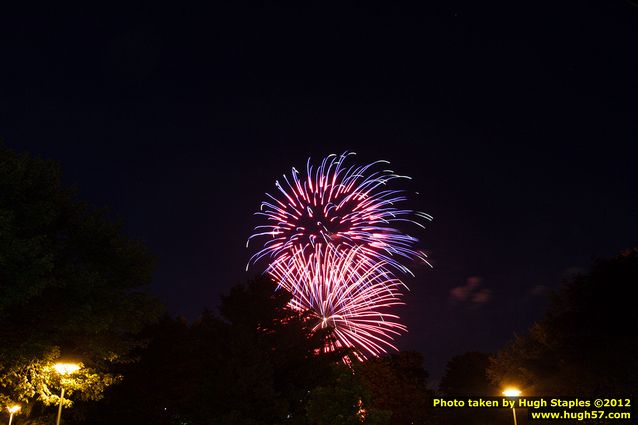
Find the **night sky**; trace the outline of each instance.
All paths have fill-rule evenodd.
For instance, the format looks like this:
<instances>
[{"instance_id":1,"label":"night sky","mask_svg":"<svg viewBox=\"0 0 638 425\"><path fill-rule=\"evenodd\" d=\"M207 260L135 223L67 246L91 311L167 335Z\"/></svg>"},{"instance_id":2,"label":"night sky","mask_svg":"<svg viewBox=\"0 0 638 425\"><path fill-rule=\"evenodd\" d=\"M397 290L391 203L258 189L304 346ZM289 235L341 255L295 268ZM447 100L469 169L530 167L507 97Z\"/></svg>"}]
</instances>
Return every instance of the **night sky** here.
<instances>
[{"instance_id":1,"label":"night sky","mask_svg":"<svg viewBox=\"0 0 638 425\"><path fill-rule=\"evenodd\" d=\"M199 7L174 2L167 8L152 2L116 8L60 10L56 4L22 13L2 13L0 48L0 136L8 147L61 162L65 184L77 186L80 197L123 220L125 233L146 243L158 259L152 290L174 313L194 320L204 307L214 308L223 292L261 270L243 271L251 252L244 245L258 219L252 215L277 178L313 158L352 149L360 162L388 159L395 171L413 178L406 187L415 194L411 206L435 216L419 236L435 268L417 266L401 316L411 331L397 341L400 349L416 349L425 355L425 368L437 379L450 357L471 350L494 351L541 316L550 289L556 289L563 278L588 267L592 260L638 245L637 149L638 133L638 7L628 1L475 2L438 0L421 2L419 9L395 6L330 7L224 6L218 1Z\"/></svg>"}]
</instances>

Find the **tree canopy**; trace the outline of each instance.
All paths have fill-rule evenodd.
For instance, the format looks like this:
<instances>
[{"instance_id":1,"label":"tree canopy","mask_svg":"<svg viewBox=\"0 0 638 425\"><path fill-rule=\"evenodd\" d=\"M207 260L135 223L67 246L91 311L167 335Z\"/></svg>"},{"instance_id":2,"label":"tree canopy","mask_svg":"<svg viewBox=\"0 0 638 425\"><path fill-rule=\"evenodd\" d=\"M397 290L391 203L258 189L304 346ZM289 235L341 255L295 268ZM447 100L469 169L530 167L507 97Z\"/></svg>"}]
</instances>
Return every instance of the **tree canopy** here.
<instances>
[{"instance_id":1,"label":"tree canopy","mask_svg":"<svg viewBox=\"0 0 638 425\"><path fill-rule=\"evenodd\" d=\"M489 365L489 354L472 351L452 358L448 363L444 374L439 383L439 391L447 396L460 395L477 395L486 396L490 395L494 396L498 395L498 389L489 380L487 376L487 369Z\"/></svg>"},{"instance_id":2,"label":"tree canopy","mask_svg":"<svg viewBox=\"0 0 638 425\"><path fill-rule=\"evenodd\" d=\"M375 409L389 413L387 424L392 425L426 423L431 413L428 407L428 398L433 394L426 388L427 374L423 367L423 358L420 353L407 351L370 359L362 363L356 364L354 368L360 379L363 386L370 394L370 406Z\"/></svg>"},{"instance_id":3,"label":"tree canopy","mask_svg":"<svg viewBox=\"0 0 638 425\"><path fill-rule=\"evenodd\" d=\"M182 320L165 317L160 323L149 328L145 334L151 343L139 351L140 362L123 366L124 382L110 390L104 403L93 419L94 423L109 423L116 418L126 417L129 423L151 422L157 424L187 423L192 424L274 424L286 420L288 424L305 423L305 409L311 390L321 383L328 382L333 374L332 365L339 361L339 354L316 355L325 344L325 334L312 331L311 324L304 315L288 307L289 295L282 291L276 291L274 283L264 278L259 278L247 284L233 287L229 295L222 298L219 317L207 311L191 326Z\"/></svg>"},{"instance_id":4,"label":"tree canopy","mask_svg":"<svg viewBox=\"0 0 638 425\"><path fill-rule=\"evenodd\" d=\"M490 356L486 353L472 351L454 357L448 362L445 372L439 383L439 392L443 395L449 397L458 396L462 397L473 396L500 396L501 389L488 379L487 372ZM436 409L436 423L451 425L463 424L488 425L502 423L504 419L509 419L509 412L505 412L499 409L478 409L470 407L449 409Z\"/></svg>"},{"instance_id":5,"label":"tree canopy","mask_svg":"<svg viewBox=\"0 0 638 425\"><path fill-rule=\"evenodd\" d=\"M123 361L137 342L134 334L159 315L160 307L144 290L150 282L153 266L152 257L141 244L124 236L119 225L107 219L104 212L92 208L77 199L73 192L62 185L59 167L56 163L13 152L0 145L0 342L0 398L4 401L29 401L36 399L48 404L50 397L37 381L46 375L52 362L60 358L74 358L84 363L86 376L102 371L110 362ZM96 386L86 385L75 388L92 398L99 397ZM116 378L103 374L105 384ZM15 376L20 376L21 384L16 384ZM28 375L20 375L25 370L31 371Z\"/></svg>"},{"instance_id":6,"label":"tree canopy","mask_svg":"<svg viewBox=\"0 0 638 425\"><path fill-rule=\"evenodd\" d=\"M296 425L353 424L360 423L363 416L370 425L400 423L407 418L414 420L424 414L426 391L422 359L414 353L399 354L360 363L355 359L348 365L342 361L347 352L324 352L328 336L323 329L313 330L315 322L307 313L292 310L287 303L291 296L266 278L260 277L246 284L233 287L227 296L222 297L218 316L208 311L192 324L165 316L159 324L151 326L144 335L150 342L147 347L138 350L140 362L122 366L120 373L125 377L122 383L107 390L106 397L86 420L91 424L122 423L187 424L287 424ZM403 412L406 405L412 405L414 412Z\"/></svg>"},{"instance_id":7,"label":"tree canopy","mask_svg":"<svg viewBox=\"0 0 638 425\"><path fill-rule=\"evenodd\" d=\"M638 317L634 297L628 292L638 281L638 248L624 252L613 259L596 261L589 272L580 274L564 282L543 318L531 327L528 333L517 337L492 359L489 374L494 382L506 384L514 383L525 388L525 393L530 395L561 394L569 395L632 394L638 386L638 341L633 337Z\"/></svg>"}]
</instances>

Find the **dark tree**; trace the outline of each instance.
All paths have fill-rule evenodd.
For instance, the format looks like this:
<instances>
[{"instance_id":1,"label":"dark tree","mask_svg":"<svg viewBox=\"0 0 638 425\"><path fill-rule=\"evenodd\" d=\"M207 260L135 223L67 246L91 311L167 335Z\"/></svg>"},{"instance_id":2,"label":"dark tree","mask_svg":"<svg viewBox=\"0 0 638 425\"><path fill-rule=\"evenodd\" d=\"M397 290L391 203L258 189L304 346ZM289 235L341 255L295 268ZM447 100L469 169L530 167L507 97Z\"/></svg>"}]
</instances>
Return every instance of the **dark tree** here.
<instances>
[{"instance_id":1,"label":"dark tree","mask_svg":"<svg viewBox=\"0 0 638 425\"><path fill-rule=\"evenodd\" d=\"M638 281L638 250L634 249L623 253L615 258L596 262L588 273L576 276L564 283L562 288L555 296L545 316L525 335L518 337L494 357L489 371L491 379L497 383L516 383L524 387L527 394L580 394L584 395L633 394L638 386L638 341L635 337L635 327L638 322L638 313L631 290Z\"/></svg>"},{"instance_id":2,"label":"dark tree","mask_svg":"<svg viewBox=\"0 0 638 425\"><path fill-rule=\"evenodd\" d=\"M355 366L355 371L359 376L364 389L370 393L370 407L382 411L390 412L390 417L386 424L392 425L397 424L415 424L426 423L432 411L428 406L428 399L431 395L431 391L427 390L426 384L427 374L423 368L423 357L417 352L401 352L399 353L371 359Z\"/></svg>"},{"instance_id":3,"label":"dark tree","mask_svg":"<svg viewBox=\"0 0 638 425\"><path fill-rule=\"evenodd\" d=\"M370 391L363 386L360 374L355 372L343 363L336 363L333 367L332 377L330 381L311 390L306 410L307 425L358 425L362 423L370 425L378 425L387 424L392 412L374 407Z\"/></svg>"},{"instance_id":4,"label":"dark tree","mask_svg":"<svg viewBox=\"0 0 638 425\"><path fill-rule=\"evenodd\" d=\"M487 376L487 369L489 365L489 354L478 352L468 352L454 357L447 364L445 373L439 384L439 391L444 394L449 396L454 395L476 395L491 396L498 395L498 389L494 384L490 382Z\"/></svg>"},{"instance_id":5,"label":"dark tree","mask_svg":"<svg viewBox=\"0 0 638 425\"><path fill-rule=\"evenodd\" d=\"M317 355L325 343L326 336L312 331L312 322L303 315L288 308L289 294L275 290L275 284L264 278L260 278L246 285L233 287L228 296L222 298L220 318L207 311L197 322L189 326L181 321L167 318L148 331L149 345L140 351L140 361L125 368L122 372L126 379L121 385L111 388L102 404L89 419L90 423L100 424L104 423L205 424L305 424L307 407L313 388L331 383L335 373L333 367L340 359L340 353Z\"/></svg>"},{"instance_id":6,"label":"dark tree","mask_svg":"<svg viewBox=\"0 0 638 425\"><path fill-rule=\"evenodd\" d=\"M41 378L25 377L29 385L14 386L10 377L32 366L36 369L60 354L80 360L88 367L101 370L111 362L125 360L127 354L137 342L133 335L158 316L159 308L143 289L151 280L152 258L142 245L123 236L118 225L106 219L103 212L97 211L77 200L72 192L61 185L59 168L54 162L36 159L24 154L16 154L0 145L0 341L0 375L5 385L2 391L6 398L26 401L31 397L40 397L46 402L46 396L31 380Z\"/></svg>"},{"instance_id":7,"label":"dark tree","mask_svg":"<svg viewBox=\"0 0 638 425\"><path fill-rule=\"evenodd\" d=\"M450 397L458 396L465 398L469 396L500 396L500 389L488 380L487 371L489 364L489 355L481 352L468 352L454 357L448 362L445 373L439 384L439 391L442 395ZM488 425L502 423L509 423L510 419L509 412L500 409L458 408L450 409L440 408L435 411L436 423L455 425L470 424L481 425Z\"/></svg>"}]
</instances>

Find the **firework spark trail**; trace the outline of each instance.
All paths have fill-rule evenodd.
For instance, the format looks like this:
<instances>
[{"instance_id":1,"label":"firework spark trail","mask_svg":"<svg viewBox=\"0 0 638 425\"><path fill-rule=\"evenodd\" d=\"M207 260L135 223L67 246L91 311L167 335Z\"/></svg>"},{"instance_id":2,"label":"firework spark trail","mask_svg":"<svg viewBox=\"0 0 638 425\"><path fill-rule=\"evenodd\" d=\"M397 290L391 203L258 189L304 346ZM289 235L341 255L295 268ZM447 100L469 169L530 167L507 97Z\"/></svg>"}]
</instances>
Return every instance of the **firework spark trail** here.
<instances>
[{"instance_id":1,"label":"firework spark trail","mask_svg":"<svg viewBox=\"0 0 638 425\"><path fill-rule=\"evenodd\" d=\"M419 220L431 220L431 216L421 212L395 207L408 199L404 191L387 189L388 182L409 177L396 174L390 170L373 170L377 166L388 162L378 161L362 166L345 166L345 162L353 153L346 153L339 155L331 155L323 159L318 167L314 168L308 159L305 177L293 167L291 177L283 176L284 183L276 182L279 198L267 193L268 200L263 202L257 215L265 217L268 224L257 226L247 243L256 238L269 237L261 249L252 256L246 268L267 256L270 260L270 268L283 261L290 261L290 253L299 249L310 250L319 242L330 244L340 252L359 246L366 247L358 252L372 264L379 261L405 274L413 275L401 261L420 260L429 264L425 253L415 248L418 239L404 233L393 225L400 222L407 222L423 227Z\"/></svg>"},{"instance_id":2,"label":"firework spark trail","mask_svg":"<svg viewBox=\"0 0 638 425\"><path fill-rule=\"evenodd\" d=\"M292 258L295 272L291 273L281 262L270 273L281 284L279 285L292 294L291 307L301 310L311 310L317 321L315 329L329 327L335 339L330 349L345 347L358 348L365 359L364 352L374 356L385 353L388 348L396 349L391 342L393 338L406 330L405 326L397 321L399 316L385 312L390 307L403 304L400 300L401 294L399 287L403 284L384 268L385 264L381 262L372 267L362 260L358 252L362 248L358 247L348 251L345 255L318 243L310 254L299 249Z\"/></svg>"},{"instance_id":3,"label":"firework spark trail","mask_svg":"<svg viewBox=\"0 0 638 425\"><path fill-rule=\"evenodd\" d=\"M416 248L418 240L395 226L405 221L423 227L419 220L432 220L428 214L396 207L407 200L406 192L387 188L390 182L410 178L379 167L387 161L377 161L363 166L345 165L352 153L329 155L315 168L308 159L305 175L293 167L290 177L284 174L282 182L276 180L277 196L269 194L256 214L265 218L266 224L258 226L248 240L267 238L260 249L250 258L247 267L267 257L268 261L265 272L273 277L281 287L292 294L290 305L298 310L310 310L317 320L315 328L330 328L333 339L325 349L332 350L343 347L356 348L361 359L382 354L389 348L396 349L392 343L394 337L407 330L398 320L399 316L386 312L390 308L400 304L401 286L406 287L394 272L413 275L403 263L419 260L428 264L426 254Z\"/></svg>"}]
</instances>

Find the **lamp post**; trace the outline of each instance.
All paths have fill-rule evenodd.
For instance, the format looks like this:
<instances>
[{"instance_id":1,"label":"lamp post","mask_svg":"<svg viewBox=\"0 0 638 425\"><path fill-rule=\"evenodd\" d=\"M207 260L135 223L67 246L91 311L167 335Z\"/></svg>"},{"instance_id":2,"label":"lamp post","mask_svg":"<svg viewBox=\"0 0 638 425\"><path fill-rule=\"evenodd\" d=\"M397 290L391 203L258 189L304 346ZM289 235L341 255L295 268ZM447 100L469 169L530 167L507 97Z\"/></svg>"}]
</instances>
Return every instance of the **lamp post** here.
<instances>
[{"instance_id":1,"label":"lamp post","mask_svg":"<svg viewBox=\"0 0 638 425\"><path fill-rule=\"evenodd\" d=\"M70 363L58 363L54 365L54 368L58 374L59 374L63 377L71 374L75 372L81 368L78 364ZM56 425L60 425L60 422L65 390L61 380L61 387L62 387L61 391L59 407L57 416Z\"/></svg>"},{"instance_id":2,"label":"lamp post","mask_svg":"<svg viewBox=\"0 0 638 425\"><path fill-rule=\"evenodd\" d=\"M9 425L11 425L14 414L15 414L21 410L21 406L17 404L6 408L10 412Z\"/></svg>"},{"instance_id":3,"label":"lamp post","mask_svg":"<svg viewBox=\"0 0 638 425\"><path fill-rule=\"evenodd\" d=\"M507 397L518 397L521 395L521 391L515 388L509 388L505 390L504 389L503 394ZM515 407L513 407L513 415L514 425L517 425L516 412Z\"/></svg>"}]
</instances>

